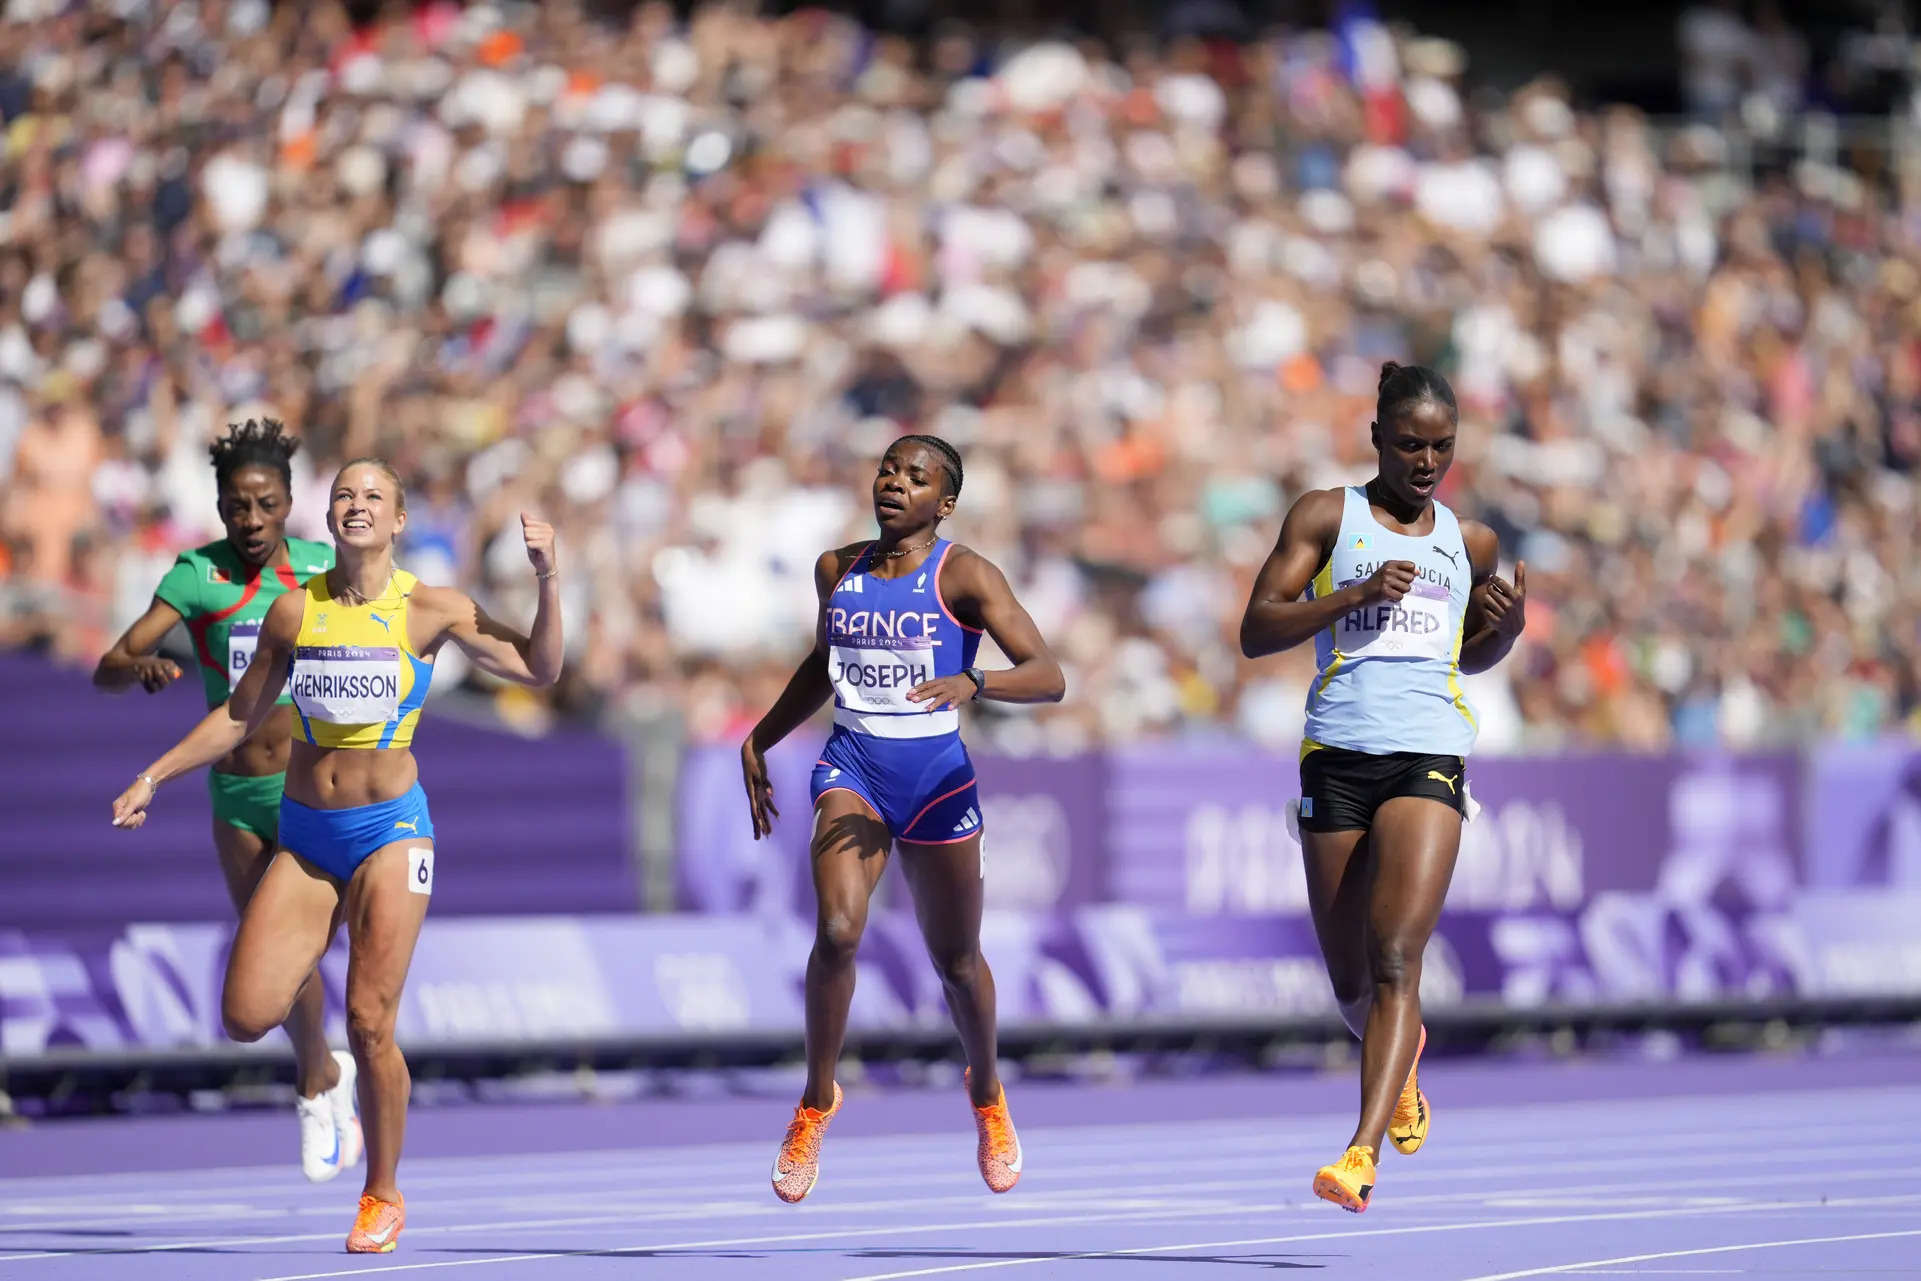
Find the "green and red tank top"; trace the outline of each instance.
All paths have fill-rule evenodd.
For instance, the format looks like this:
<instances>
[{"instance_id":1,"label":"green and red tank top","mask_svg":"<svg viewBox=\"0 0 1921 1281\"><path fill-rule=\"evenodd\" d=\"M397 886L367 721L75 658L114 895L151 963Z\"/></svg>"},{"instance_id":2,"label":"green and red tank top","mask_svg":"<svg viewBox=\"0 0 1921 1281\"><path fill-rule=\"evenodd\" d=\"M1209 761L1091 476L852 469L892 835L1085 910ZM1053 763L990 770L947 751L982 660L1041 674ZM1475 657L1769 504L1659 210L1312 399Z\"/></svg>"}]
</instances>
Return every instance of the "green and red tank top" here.
<instances>
[{"instance_id":1,"label":"green and red tank top","mask_svg":"<svg viewBox=\"0 0 1921 1281\"><path fill-rule=\"evenodd\" d=\"M154 596L180 613L191 635L209 709L223 702L253 659L264 618L277 597L334 566L334 548L327 544L289 537L284 540L289 562L258 569L247 564L225 538L180 554L157 588ZM278 702L289 703L291 693L283 691Z\"/></svg>"}]
</instances>

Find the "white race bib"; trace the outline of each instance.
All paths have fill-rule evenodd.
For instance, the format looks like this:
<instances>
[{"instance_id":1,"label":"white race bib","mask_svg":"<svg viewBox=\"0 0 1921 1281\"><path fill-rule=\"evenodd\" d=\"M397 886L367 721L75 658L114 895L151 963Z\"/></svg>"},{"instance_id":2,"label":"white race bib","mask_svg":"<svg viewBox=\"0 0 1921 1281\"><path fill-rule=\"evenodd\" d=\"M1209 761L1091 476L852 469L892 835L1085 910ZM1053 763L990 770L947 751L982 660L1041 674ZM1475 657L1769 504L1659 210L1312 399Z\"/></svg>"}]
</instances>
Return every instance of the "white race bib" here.
<instances>
[{"instance_id":1,"label":"white race bib","mask_svg":"<svg viewBox=\"0 0 1921 1281\"><path fill-rule=\"evenodd\" d=\"M293 700L304 717L334 724L359 725L379 724L396 719L400 703L400 652L396 646L299 646L289 684Z\"/></svg>"},{"instance_id":2,"label":"white race bib","mask_svg":"<svg viewBox=\"0 0 1921 1281\"><path fill-rule=\"evenodd\" d=\"M1379 601L1347 612L1336 625L1336 647L1341 653L1358 656L1451 659L1455 637L1450 618L1450 596L1444 586L1417 578L1406 596L1398 602Z\"/></svg>"},{"instance_id":3,"label":"white race bib","mask_svg":"<svg viewBox=\"0 0 1921 1281\"><path fill-rule=\"evenodd\" d=\"M227 650L227 665L230 694L236 687L250 665L256 652L262 625L260 620L235 623L228 633Z\"/></svg>"},{"instance_id":4,"label":"white race bib","mask_svg":"<svg viewBox=\"0 0 1921 1281\"><path fill-rule=\"evenodd\" d=\"M906 696L913 688L934 678L934 649L930 644L916 637L871 644L832 643L829 652L830 677L841 707L860 713L911 713L928 711L927 705L910 702Z\"/></svg>"}]
</instances>

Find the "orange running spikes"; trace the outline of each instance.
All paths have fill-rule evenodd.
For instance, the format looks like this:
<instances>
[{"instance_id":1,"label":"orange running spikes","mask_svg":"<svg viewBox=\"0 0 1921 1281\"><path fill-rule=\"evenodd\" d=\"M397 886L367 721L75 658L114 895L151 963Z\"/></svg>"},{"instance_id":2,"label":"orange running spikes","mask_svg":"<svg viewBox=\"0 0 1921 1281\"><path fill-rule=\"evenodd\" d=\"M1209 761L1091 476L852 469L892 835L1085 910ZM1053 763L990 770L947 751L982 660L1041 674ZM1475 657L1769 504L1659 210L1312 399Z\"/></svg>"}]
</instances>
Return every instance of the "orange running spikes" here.
<instances>
[{"instance_id":1,"label":"orange running spikes","mask_svg":"<svg viewBox=\"0 0 1921 1281\"><path fill-rule=\"evenodd\" d=\"M798 1203L810 1193L819 1177L819 1154L827 1127L842 1105L843 1094L836 1081L834 1085L832 1105L825 1113L799 1104L785 1134L772 1169L772 1183L775 1194L786 1203Z\"/></svg>"},{"instance_id":2,"label":"orange running spikes","mask_svg":"<svg viewBox=\"0 0 1921 1281\"><path fill-rule=\"evenodd\" d=\"M977 1159L982 1177L991 1191L997 1194L1008 1192L1020 1181L1023 1165L1023 1150L1012 1122L1003 1087L996 1102L985 1107L972 1106L978 1138ZM964 1084L971 1079L971 1070L964 1074Z\"/></svg>"},{"instance_id":3,"label":"orange running spikes","mask_svg":"<svg viewBox=\"0 0 1921 1281\"><path fill-rule=\"evenodd\" d=\"M404 1197L389 1203L366 1194L360 1198L354 1225L346 1240L346 1251L352 1253L389 1253L395 1250L398 1237L405 1225Z\"/></svg>"},{"instance_id":4,"label":"orange running spikes","mask_svg":"<svg viewBox=\"0 0 1921 1281\"><path fill-rule=\"evenodd\" d=\"M1338 1162L1320 1169L1314 1178L1313 1187L1315 1195L1353 1213L1362 1213L1367 1209L1375 1182L1376 1166L1374 1149L1364 1146L1350 1146Z\"/></svg>"},{"instance_id":5,"label":"orange running spikes","mask_svg":"<svg viewBox=\"0 0 1921 1281\"><path fill-rule=\"evenodd\" d=\"M1396 1150L1405 1155L1412 1155L1421 1148L1429 1132L1431 1117L1427 1099L1418 1086L1417 1075L1420 1057L1424 1051L1427 1036L1423 1025L1414 1065L1410 1070L1388 1128L1388 1135Z\"/></svg>"}]
</instances>

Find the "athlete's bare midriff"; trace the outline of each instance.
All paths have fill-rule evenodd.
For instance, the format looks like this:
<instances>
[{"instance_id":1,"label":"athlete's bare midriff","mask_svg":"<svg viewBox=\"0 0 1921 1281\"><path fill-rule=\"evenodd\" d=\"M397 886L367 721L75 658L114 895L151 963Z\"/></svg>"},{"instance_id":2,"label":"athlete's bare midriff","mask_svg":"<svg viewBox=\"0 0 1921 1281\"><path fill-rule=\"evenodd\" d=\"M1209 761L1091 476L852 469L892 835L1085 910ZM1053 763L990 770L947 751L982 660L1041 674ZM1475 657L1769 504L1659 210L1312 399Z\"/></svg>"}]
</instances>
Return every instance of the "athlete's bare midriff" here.
<instances>
[{"instance_id":1,"label":"athlete's bare midriff","mask_svg":"<svg viewBox=\"0 0 1921 1281\"><path fill-rule=\"evenodd\" d=\"M325 748L295 740L287 772L285 795L314 809L337 810L387 802L406 794L418 781L418 766L410 748Z\"/></svg>"}]
</instances>

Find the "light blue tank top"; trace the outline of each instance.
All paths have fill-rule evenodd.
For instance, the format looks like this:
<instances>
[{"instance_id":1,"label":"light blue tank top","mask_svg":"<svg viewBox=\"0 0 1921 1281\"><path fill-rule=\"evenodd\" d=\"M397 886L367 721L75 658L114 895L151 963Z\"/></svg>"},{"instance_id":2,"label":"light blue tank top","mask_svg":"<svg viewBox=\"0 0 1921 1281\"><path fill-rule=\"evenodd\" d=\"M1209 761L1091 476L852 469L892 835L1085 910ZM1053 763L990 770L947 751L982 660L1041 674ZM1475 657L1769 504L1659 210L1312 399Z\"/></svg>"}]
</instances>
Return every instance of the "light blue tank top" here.
<instances>
[{"instance_id":1,"label":"light blue tank top","mask_svg":"<svg viewBox=\"0 0 1921 1281\"><path fill-rule=\"evenodd\" d=\"M957 708L934 711L905 697L915 686L935 678L957 675L974 665L982 633L959 622L945 606L940 589L941 573L953 544L940 538L917 571L892 579L870 574L872 545L863 550L836 586L824 614L837 725L846 731L878 738L919 739L958 735L960 716Z\"/></svg>"},{"instance_id":2,"label":"light blue tank top","mask_svg":"<svg viewBox=\"0 0 1921 1281\"><path fill-rule=\"evenodd\" d=\"M1388 530L1375 519L1363 488L1345 489L1343 515L1334 550L1309 587L1309 598L1321 598L1371 576L1384 561L1404 560L1418 567L1413 589L1398 603L1381 602L1349 612L1316 637L1318 675L1309 692L1305 733L1309 744L1379 754L1398 752L1466 756L1473 746L1479 726L1459 682L1458 658L1473 572L1456 515L1437 501L1433 532L1419 537Z\"/></svg>"}]
</instances>

